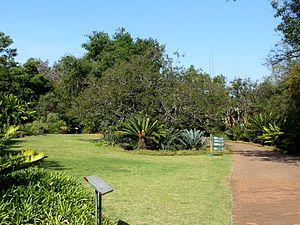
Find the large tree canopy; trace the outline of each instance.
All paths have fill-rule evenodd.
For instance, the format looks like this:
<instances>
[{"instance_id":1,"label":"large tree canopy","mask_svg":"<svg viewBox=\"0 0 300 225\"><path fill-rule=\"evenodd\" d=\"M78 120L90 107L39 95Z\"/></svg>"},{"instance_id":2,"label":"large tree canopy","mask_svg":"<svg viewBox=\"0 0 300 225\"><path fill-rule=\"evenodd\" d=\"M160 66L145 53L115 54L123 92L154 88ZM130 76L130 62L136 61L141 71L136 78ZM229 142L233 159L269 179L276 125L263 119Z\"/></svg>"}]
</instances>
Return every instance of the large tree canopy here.
<instances>
[{"instance_id":1,"label":"large tree canopy","mask_svg":"<svg viewBox=\"0 0 300 225\"><path fill-rule=\"evenodd\" d=\"M17 49L13 48L10 48L10 46L13 42L10 36L5 35L5 33L0 31L0 67L7 67L15 64L14 57L17 56Z\"/></svg>"},{"instance_id":2,"label":"large tree canopy","mask_svg":"<svg viewBox=\"0 0 300 225\"><path fill-rule=\"evenodd\" d=\"M300 54L300 0L272 0L272 7L276 10L275 17L282 19L278 26L276 30L280 32L283 35L282 38L281 48L275 53L274 57L272 57L271 62L274 64L283 60L289 60L299 58Z\"/></svg>"},{"instance_id":3,"label":"large tree canopy","mask_svg":"<svg viewBox=\"0 0 300 225\"><path fill-rule=\"evenodd\" d=\"M30 57L24 65L20 66L13 66L0 70L0 93L4 93L13 94L18 97L27 102L37 102L40 96L46 93L51 90L52 86L49 80L45 78L43 74L40 73L38 69L41 60L37 60Z\"/></svg>"},{"instance_id":4,"label":"large tree canopy","mask_svg":"<svg viewBox=\"0 0 300 225\"><path fill-rule=\"evenodd\" d=\"M91 35L88 35L88 41L81 46L86 50L84 58L85 59L92 63L92 72L95 76L100 77L105 70L123 62L128 62L132 56L137 55L141 55L150 59L157 64L158 70L161 65L162 61L162 57L164 52L164 46L161 46L157 40L151 39L143 39L137 38L135 41L127 31L123 28L119 28L116 32L111 38L107 33L94 31Z\"/></svg>"}]
</instances>

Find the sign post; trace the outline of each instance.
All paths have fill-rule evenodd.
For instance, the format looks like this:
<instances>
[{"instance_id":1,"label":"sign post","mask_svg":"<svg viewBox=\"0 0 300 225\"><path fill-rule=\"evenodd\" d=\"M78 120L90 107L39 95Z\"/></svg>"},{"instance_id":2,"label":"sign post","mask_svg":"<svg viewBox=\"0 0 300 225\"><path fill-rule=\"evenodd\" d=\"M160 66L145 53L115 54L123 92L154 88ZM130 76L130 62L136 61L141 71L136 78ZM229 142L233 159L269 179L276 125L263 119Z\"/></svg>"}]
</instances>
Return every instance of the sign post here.
<instances>
[{"instance_id":1,"label":"sign post","mask_svg":"<svg viewBox=\"0 0 300 225\"><path fill-rule=\"evenodd\" d=\"M225 150L225 144L224 137L220 136L213 136L211 133L210 138L210 155L213 156L213 151L221 151Z\"/></svg>"},{"instance_id":2,"label":"sign post","mask_svg":"<svg viewBox=\"0 0 300 225\"><path fill-rule=\"evenodd\" d=\"M95 189L95 211L96 225L102 224L102 196L113 191L113 189L99 177L97 176L87 176L83 178ZM97 222L100 221L100 223Z\"/></svg>"}]
</instances>

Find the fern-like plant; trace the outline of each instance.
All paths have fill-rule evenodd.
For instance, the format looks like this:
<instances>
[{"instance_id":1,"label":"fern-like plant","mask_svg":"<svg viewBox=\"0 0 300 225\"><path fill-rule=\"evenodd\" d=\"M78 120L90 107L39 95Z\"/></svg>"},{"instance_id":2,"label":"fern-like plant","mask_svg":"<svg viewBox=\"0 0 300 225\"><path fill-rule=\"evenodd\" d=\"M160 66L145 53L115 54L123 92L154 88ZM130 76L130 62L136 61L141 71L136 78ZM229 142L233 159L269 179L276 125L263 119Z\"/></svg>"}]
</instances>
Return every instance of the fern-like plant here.
<instances>
[{"instance_id":1,"label":"fern-like plant","mask_svg":"<svg viewBox=\"0 0 300 225\"><path fill-rule=\"evenodd\" d=\"M152 141L159 143L159 140L164 136L163 129L163 125L159 123L159 121L155 119L153 119L142 117L132 117L122 125L121 132L121 134L125 135L137 140L137 149L147 149L147 142Z\"/></svg>"},{"instance_id":2,"label":"fern-like plant","mask_svg":"<svg viewBox=\"0 0 300 225\"><path fill-rule=\"evenodd\" d=\"M204 132L199 130L193 129L187 130L189 129L184 129L179 140L180 140L183 145L188 149L197 149L201 148L204 144Z\"/></svg>"}]
</instances>

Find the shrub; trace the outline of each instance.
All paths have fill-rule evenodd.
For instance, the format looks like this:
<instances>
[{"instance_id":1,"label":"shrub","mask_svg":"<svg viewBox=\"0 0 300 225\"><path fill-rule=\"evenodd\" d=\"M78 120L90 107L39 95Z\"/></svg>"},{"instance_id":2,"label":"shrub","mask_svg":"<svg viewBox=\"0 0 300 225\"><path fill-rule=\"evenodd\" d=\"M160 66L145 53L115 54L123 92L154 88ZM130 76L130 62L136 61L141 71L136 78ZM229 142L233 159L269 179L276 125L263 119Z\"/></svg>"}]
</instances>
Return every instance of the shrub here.
<instances>
[{"instance_id":1,"label":"shrub","mask_svg":"<svg viewBox=\"0 0 300 225\"><path fill-rule=\"evenodd\" d=\"M227 130L226 129L225 133L228 137L229 138L232 140L240 140L247 139L247 131L246 127L242 124L237 124L235 125L234 125Z\"/></svg>"},{"instance_id":2,"label":"shrub","mask_svg":"<svg viewBox=\"0 0 300 225\"><path fill-rule=\"evenodd\" d=\"M29 110L29 103L27 103L12 94L4 94L0 93L0 133L8 127L14 125L19 125L24 123L30 119L32 118L32 117L35 113L35 111L33 111Z\"/></svg>"},{"instance_id":3,"label":"shrub","mask_svg":"<svg viewBox=\"0 0 300 225\"><path fill-rule=\"evenodd\" d=\"M54 133L66 133L68 132L68 128L63 120L60 119L57 113L49 113L45 119L45 117L41 117L40 119L35 121L32 123L25 124L22 129L27 135L39 135L47 133L53 134Z\"/></svg>"},{"instance_id":4,"label":"shrub","mask_svg":"<svg viewBox=\"0 0 300 225\"><path fill-rule=\"evenodd\" d=\"M121 138L119 134L118 136L118 133L114 131L109 131L111 130L107 131L103 134L103 138L105 142L109 145L115 145L116 143L120 143L120 138Z\"/></svg>"},{"instance_id":5,"label":"shrub","mask_svg":"<svg viewBox=\"0 0 300 225\"><path fill-rule=\"evenodd\" d=\"M82 132L85 134L88 134L100 132L99 131L100 126L99 122L95 121L90 121L85 124Z\"/></svg>"},{"instance_id":6,"label":"shrub","mask_svg":"<svg viewBox=\"0 0 300 225\"><path fill-rule=\"evenodd\" d=\"M263 144L276 145L279 143L280 139L284 134L282 131L282 129L275 123L271 124L271 123L267 125L269 126L264 126L263 129L263 134L258 137L258 138Z\"/></svg>"},{"instance_id":7,"label":"shrub","mask_svg":"<svg viewBox=\"0 0 300 225\"><path fill-rule=\"evenodd\" d=\"M182 145L180 141L179 142L180 135L180 131L173 129L175 128L169 128L171 129L167 129L163 130L164 134L164 137L161 139L160 144L160 149L163 150L176 150L181 149Z\"/></svg>"},{"instance_id":8,"label":"shrub","mask_svg":"<svg viewBox=\"0 0 300 225\"><path fill-rule=\"evenodd\" d=\"M262 141L259 137L264 134L264 130L266 126L267 127L271 124L277 123L279 120L277 116L272 113L262 113L264 114L259 114L255 115L251 118L250 119L248 125L247 123L248 132L247 137L248 137L250 141L261 143L263 143L263 139Z\"/></svg>"},{"instance_id":9,"label":"shrub","mask_svg":"<svg viewBox=\"0 0 300 225\"><path fill-rule=\"evenodd\" d=\"M55 133L59 133L61 128L64 127L66 127L66 123L62 120L60 118L58 114L59 113L50 113L47 115L46 122L47 126L48 124L48 133L54 134Z\"/></svg>"},{"instance_id":10,"label":"shrub","mask_svg":"<svg viewBox=\"0 0 300 225\"><path fill-rule=\"evenodd\" d=\"M184 129L182 133L181 134L181 138L179 139L184 146L188 149L198 149L204 146L205 141L204 140L204 132L199 130L193 129L187 130L189 129Z\"/></svg>"},{"instance_id":11,"label":"shrub","mask_svg":"<svg viewBox=\"0 0 300 225\"><path fill-rule=\"evenodd\" d=\"M22 129L26 135L39 135L43 134L48 133L48 125L40 119L41 120L37 120L31 123L28 123L22 126Z\"/></svg>"},{"instance_id":12,"label":"shrub","mask_svg":"<svg viewBox=\"0 0 300 225\"><path fill-rule=\"evenodd\" d=\"M11 173L6 175L0 176L0 224L6 225L11 224L49 224L53 225L64 224L94 224L95 219L94 214L94 200L92 194L82 187L81 183L76 179L65 174L38 168L30 168ZM108 225L113 224L105 217L103 224Z\"/></svg>"}]
</instances>

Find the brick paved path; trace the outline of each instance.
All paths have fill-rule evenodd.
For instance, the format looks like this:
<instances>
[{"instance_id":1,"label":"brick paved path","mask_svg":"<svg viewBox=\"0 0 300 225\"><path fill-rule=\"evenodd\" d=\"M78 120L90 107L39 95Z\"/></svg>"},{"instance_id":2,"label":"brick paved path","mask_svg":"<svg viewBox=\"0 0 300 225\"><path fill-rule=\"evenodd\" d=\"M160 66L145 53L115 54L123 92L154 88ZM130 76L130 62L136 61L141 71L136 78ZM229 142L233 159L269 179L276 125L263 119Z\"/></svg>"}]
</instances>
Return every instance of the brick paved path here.
<instances>
[{"instance_id":1,"label":"brick paved path","mask_svg":"<svg viewBox=\"0 0 300 225\"><path fill-rule=\"evenodd\" d=\"M287 156L277 152L273 152L264 148L252 145L230 142L228 147L233 150L234 156L234 167L231 178L231 184L233 199L233 225L300 225L300 158Z\"/></svg>"}]
</instances>

